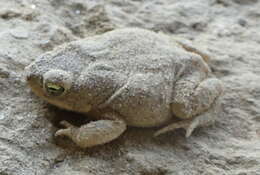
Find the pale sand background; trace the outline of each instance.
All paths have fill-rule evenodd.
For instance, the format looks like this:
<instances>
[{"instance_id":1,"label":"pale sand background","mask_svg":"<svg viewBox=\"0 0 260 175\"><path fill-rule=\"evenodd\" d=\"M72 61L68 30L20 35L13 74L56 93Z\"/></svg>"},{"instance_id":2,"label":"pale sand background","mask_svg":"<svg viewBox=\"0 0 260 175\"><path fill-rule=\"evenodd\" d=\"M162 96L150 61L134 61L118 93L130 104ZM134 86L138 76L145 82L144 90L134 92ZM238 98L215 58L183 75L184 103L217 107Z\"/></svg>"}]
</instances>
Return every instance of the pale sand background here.
<instances>
[{"instance_id":1,"label":"pale sand background","mask_svg":"<svg viewBox=\"0 0 260 175\"><path fill-rule=\"evenodd\" d=\"M123 0L22 0L0 0L0 175L118 175L195 175L199 174L208 175L260 175L260 0ZM108 144L85 150L79 150L69 139L54 139L53 135L58 125L53 125L65 115L68 119L81 117L57 109L46 104L32 94L22 78L23 68L31 62L40 54L60 44L120 27L135 26L163 32L193 40L194 44L200 45L209 52L212 58L210 64L215 74L225 83L226 92L223 98L223 110L213 127L198 129L191 138L185 139L183 130L166 134L156 139L151 137L155 129L141 129L131 128L119 139Z\"/></svg>"}]
</instances>

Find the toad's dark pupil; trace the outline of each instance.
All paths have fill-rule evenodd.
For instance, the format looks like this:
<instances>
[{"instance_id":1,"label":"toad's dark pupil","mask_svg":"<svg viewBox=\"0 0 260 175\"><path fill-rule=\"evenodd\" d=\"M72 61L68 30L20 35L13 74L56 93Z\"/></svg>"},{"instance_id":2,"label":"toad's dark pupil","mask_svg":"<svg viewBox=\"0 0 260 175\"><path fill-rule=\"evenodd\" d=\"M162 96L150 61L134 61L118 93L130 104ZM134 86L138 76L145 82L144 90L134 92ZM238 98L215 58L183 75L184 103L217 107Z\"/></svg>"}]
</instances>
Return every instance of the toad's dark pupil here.
<instances>
[{"instance_id":1,"label":"toad's dark pupil","mask_svg":"<svg viewBox=\"0 0 260 175\"><path fill-rule=\"evenodd\" d=\"M49 94L55 96L60 96L64 91L65 90L62 86L51 83L47 83L46 85L46 89Z\"/></svg>"}]
</instances>

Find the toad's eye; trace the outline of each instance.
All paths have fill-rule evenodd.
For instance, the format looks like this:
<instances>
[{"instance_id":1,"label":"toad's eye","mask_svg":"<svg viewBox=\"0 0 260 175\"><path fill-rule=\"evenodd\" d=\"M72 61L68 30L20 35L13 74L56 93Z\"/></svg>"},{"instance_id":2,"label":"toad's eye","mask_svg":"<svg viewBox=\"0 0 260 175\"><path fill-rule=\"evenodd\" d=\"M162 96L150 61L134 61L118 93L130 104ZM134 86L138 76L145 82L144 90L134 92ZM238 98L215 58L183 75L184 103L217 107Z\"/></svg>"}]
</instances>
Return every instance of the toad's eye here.
<instances>
[{"instance_id":1,"label":"toad's eye","mask_svg":"<svg viewBox=\"0 0 260 175\"><path fill-rule=\"evenodd\" d=\"M64 87L61 86L56 84L50 83L46 83L45 87L47 92L49 93L49 95L55 96L59 96L63 94L65 90Z\"/></svg>"}]
</instances>

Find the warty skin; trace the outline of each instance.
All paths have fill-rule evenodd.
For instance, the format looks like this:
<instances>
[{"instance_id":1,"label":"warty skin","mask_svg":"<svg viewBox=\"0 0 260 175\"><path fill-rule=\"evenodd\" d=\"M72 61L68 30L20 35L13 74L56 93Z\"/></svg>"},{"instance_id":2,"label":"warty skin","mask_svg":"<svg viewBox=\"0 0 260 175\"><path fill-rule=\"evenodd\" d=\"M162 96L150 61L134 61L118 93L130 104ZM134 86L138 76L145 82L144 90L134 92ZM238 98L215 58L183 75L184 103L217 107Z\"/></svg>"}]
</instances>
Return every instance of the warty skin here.
<instances>
[{"instance_id":1,"label":"warty skin","mask_svg":"<svg viewBox=\"0 0 260 175\"><path fill-rule=\"evenodd\" d=\"M74 126L65 121L61 123L67 128L58 130L55 135L59 136L63 135L69 137L79 146L84 148L106 143L117 138L126 130L127 126L144 127L164 126L155 135L181 128L186 129L186 137L190 136L195 128L213 123L220 106L218 100L223 90L221 82L213 76L206 62L208 58L198 50L178 43L168 36L143 29L132 28L116 29L116 30L99 35L72 42L61 46L50 52L44 54L26 68L27 81L34 93L50 103L64 109L88 114L97 120L79 127ZM173 117L181 118L180 122L170 123Z\"/></svg>"}]
</instances>

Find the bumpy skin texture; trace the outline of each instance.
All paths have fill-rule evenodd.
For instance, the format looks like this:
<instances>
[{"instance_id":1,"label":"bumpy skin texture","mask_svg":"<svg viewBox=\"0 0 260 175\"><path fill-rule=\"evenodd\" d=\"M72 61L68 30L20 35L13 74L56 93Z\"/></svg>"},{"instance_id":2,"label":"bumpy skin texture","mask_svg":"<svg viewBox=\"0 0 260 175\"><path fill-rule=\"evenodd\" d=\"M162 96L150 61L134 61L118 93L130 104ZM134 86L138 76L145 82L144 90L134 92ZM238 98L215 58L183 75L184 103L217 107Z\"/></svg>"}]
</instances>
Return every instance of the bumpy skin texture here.
<instances>
[{"instance_id":1,"label":"bumpy skin texture","mask_svg":"<svg viewBox=\"0 0 260 175\"><path fill-rule=\"evenodd\" d=\"M89 114L89 116L93 116L97 120L80 127L74 126L64 121L62 123L67 129L61 129L56 132L56 136L64 135L69 137L77 144L81 147L89 147L106 143L120 136L125 130L127 125L132 126L142 127L165 126L154 135L158 135L179 128L185 128L187 138L196 127L206 125L213 122L219 107L218 97L221 95L222 89L221 82L217 79L213 77L209 68L205 61L209 58L197 49L184 45L179 44L166 35L155 33L147 30L132 28L125 29L119 29L100 35L69 43L43 55L26 68L28 82L33 91L39 96L43 98L52 104L65 109ZM58 85L65 90L61 93L54 95L48 91L47 83ZM173 117L181 118L181 121L170 124Z\"/></svg>"}]
</instances>

